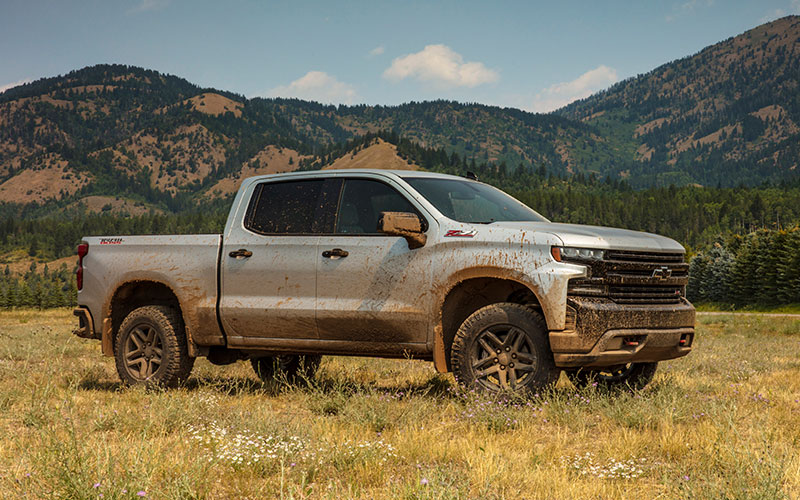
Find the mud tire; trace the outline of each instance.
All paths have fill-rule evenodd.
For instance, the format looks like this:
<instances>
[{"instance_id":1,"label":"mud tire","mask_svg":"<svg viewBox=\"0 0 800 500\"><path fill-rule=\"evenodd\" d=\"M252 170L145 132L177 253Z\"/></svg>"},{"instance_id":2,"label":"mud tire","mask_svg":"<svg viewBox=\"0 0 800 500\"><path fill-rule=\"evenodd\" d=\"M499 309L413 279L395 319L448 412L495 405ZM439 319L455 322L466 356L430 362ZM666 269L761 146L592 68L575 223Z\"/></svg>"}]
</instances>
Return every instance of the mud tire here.
<instances>
[{"instance_id":1,"label":"mud tire","mask_svg":"<svg viewBox=\"0 0 800 500\"><path fill-rule=\"evenodd\" d=\"M285 378L287 382L294 384L300 381L312 378L316 372L321 362L322 356L318 355L281 355L256 358L251 358L251 364L255 373L264 383L272 380Z\"/></svg>"},{"instance_id":2,"label":"mud tire","mask_svg":"<svg viewBox=\"0 0 800 500\"><path fill-rule=\"evenodd\" d=\"M116 339L114 349L117 372L123 383L127 385L137 385L174 387L189 378L195 359L188 354L187 340L180 315L175 309L165 306L144 306L133 310L123 321ZM138 363L139 371L131 362ZM149 364L150 368L141 369Z\"/></svg>"},{"instance_id":3,"label":"mud tire","mask_svg":"<svg viewBox=\"0 0 800 500\"><path fill-rule=\"evenodd\" d=\"M581 369L568 371L567 375L571 382L578 388L582 388L594 383L600 388L608 390L625 390L638 391L647 386L654 378L657 368L658 362L648 362L644 363L631 363L615 369Z\"/></svg>"},{"instance_id":4,"label":"mud tire","mask_svg":"<svg viewBox=\"0 0 800 500\"><path fill-rule=\"evenodd\" d=\"M532 393L554 384L558 378L560 371L556 366L549 345L548 332L543 316L530 308L516 303L497 303L479 309L467 318L456 333L451 350L451 366L457 381L464 386L477 388L488 393L510 392L522 394Z\"/></svg>"}]
</instances>

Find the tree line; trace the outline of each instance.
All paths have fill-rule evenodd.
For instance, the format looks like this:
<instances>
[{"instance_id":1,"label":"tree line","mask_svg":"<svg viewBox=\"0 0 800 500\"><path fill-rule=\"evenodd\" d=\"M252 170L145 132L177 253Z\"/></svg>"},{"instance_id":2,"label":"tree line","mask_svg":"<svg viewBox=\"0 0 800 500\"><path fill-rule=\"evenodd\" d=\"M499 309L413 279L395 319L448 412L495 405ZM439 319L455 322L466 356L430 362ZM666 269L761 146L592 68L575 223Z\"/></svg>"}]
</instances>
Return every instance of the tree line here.
<instances>
[{"instance_id":1,"label":"tree line","mask_svg":"<svg viewBox=\"0 0 800 500\"><path fill-rule=\"evenodd\" d=\"M52 272L46 264L41 272L37 271L37 266L34 262L26 273L20 276L16 275L6 266L4 272L0 276L0 308L7 309L18 307L26 307L43 309L57 307L70 307L76 305L77 297L77 290L74 271L64 264L58 269Z\"/></svg>"},{"instance_id":2,"label":"tree line","mask_svg":"<svg viewBox=\"0 0 800 500\"><path fill-rule=\"evenodd\" d=\"M687 296L691 301L700 303L711 302L737 305L776 305L800 303L800 225L789 229L763 229L744 235L732 235L695 254L690 261L690 275ZM11 274L8 265L0 276L0 309L23 307L45 308L75 306L77 298L74 269L69 269L65 264L53 272L45 265L41 272L37 270L37 265L33 262L28 270L22 275Z\"/></svg>"},{"instance_id":3,"label":"tree line","mask_svg":"<svg viewBox=\"0 0 800 500\"><path fill-rule=\"evenodd\" d=\"M690 300L701 302L713 302L731 304L738 306L751 305L778 305L800 303L800 227L796 226L788 230L759 230L743 236L735 235L716 243L707 250L698 253L690 262L690 279L686 294Z\"/></svg>"}]
</instances>

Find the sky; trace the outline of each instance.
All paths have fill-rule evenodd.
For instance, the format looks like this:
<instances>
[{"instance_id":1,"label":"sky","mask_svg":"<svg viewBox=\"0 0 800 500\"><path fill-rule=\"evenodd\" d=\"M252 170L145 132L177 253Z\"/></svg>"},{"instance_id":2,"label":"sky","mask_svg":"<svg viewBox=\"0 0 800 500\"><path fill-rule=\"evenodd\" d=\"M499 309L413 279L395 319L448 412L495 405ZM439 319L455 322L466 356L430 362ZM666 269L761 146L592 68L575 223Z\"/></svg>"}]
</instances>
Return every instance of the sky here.
<instances>
[{"instance_id":1,"label":"sky","mask_svg":"<svg viewBox=\"0 0 800 500\"><path fill-rule=\"evenodd\" d=\"M80 1L0 0L0 91L22 83L101 63L115 63L139 66L182 77L197 85L230 91L249 97L296 97L328 103L394 105L410 101L445 99L548 112L672 60L696 53L703 48L785 15L800 14L800 0L727 1L723 0L633 1L400 1L295 1L114 0Z\"/></svg>"}]
</instances>

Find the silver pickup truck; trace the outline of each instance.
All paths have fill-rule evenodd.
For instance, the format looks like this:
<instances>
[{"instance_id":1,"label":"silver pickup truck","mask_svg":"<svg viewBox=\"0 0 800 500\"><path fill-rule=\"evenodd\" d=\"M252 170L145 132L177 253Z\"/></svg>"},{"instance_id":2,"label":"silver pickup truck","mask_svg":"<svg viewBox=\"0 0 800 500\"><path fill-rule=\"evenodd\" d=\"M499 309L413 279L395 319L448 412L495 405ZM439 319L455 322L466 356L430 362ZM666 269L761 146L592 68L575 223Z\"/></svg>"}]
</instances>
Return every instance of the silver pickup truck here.
<instances>
[{"instance_id":1,"label":"silver pickup truck","mask_svg":"<svg viewBox=\"0 0 800 500\"><path fill-rule=\"evenodd\" d=\"M313 374L323 354L429 359L440 372L452 371L460 383L485 390L528 392L553 383L563 369L576 385L590 383L641 388L652 379L658 362L689 354L694 336L694 307L684 298L688 275L683 246L666 237L621 229L553 223L505 193L489 185L461 177L415 171L351 170L307 172L253 177L244 181L233 203L223 235L85 237L79 247L77 336L101 340L103 354L115 357L118 374L125 383L175 385L188 377L197 356L218 365L249 359L258 375L265 379L281 372L288 378Z\"/></svg>"}]
</instances>

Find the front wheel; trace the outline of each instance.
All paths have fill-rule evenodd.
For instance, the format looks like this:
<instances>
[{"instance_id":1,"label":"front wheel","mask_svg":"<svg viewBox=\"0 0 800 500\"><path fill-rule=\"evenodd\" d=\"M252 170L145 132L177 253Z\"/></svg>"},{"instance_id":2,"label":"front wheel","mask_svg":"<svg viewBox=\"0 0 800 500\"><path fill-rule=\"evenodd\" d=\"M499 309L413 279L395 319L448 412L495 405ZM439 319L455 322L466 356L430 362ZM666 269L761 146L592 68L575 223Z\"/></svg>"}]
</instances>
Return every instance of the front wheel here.
<instances>
[{"instance_id":1,"label":"front wheel","mask_svg":"<svg viewBox=\"0 0 800 500\"><path fill-rule=\"evenodd\" d=\"M621 389L640 390L650 383L655 375L658 363L653 361L643 363L630 363L613 367L596 369L581 369L568 371L567 376L576 387L581 388L596 383L598 387L609 389Z\"/></svg>"},{"instance_id":2,"label":"front wheel","mask_svg":"<svg viewBox=\"0 0 800 500\"><path fill-rule=\"evenodd\" d=\"M188 378L195 360L188 355L187 341L179 314L175 309L164 306L145 306L133 310L123 321L115 342L115 363L120 378L125 384L173 387Z\"/></svg>"},{"instance_id":3,"label":"front wheel","mask_svg":"<svg viewBox=\"0 0 800 500\"><path fill-rule=\"evenodd\" d=\"M516 303L497 303L480 309L467 318L456 333L451 350L451 364L457 380L465 386L473 386L491 393L507 391L519 393L530 393L555 383L560 372L555 366L553 356L550 350L547 329L542 315L530 308Z\"/></svg>"}]
</instances>

